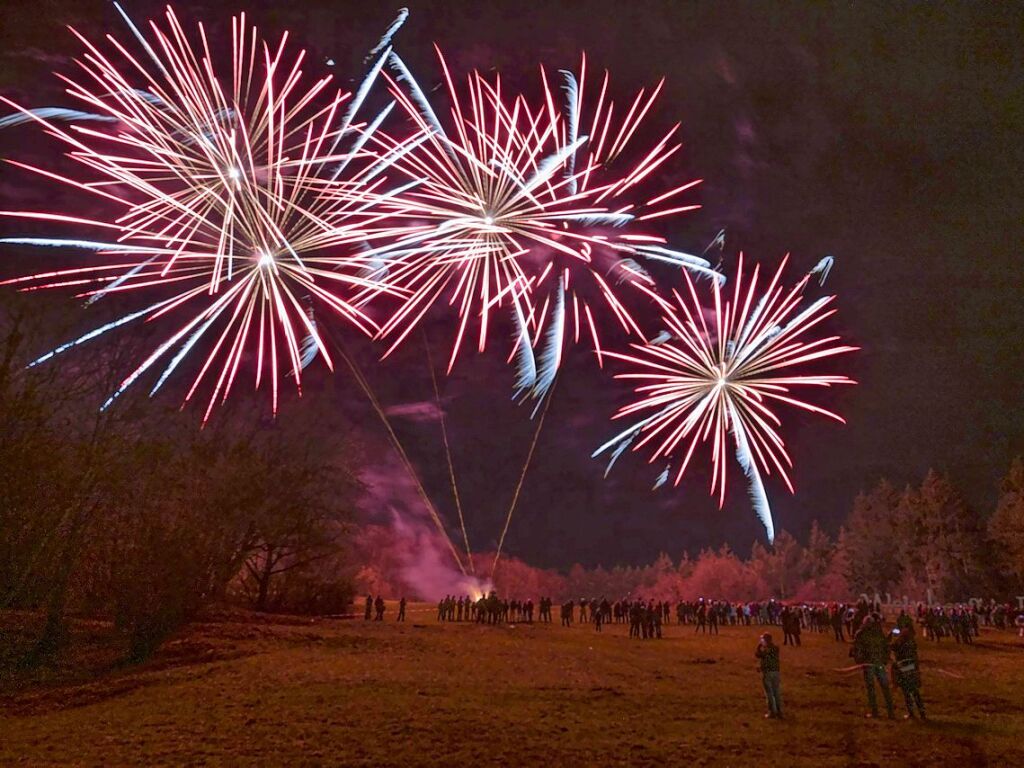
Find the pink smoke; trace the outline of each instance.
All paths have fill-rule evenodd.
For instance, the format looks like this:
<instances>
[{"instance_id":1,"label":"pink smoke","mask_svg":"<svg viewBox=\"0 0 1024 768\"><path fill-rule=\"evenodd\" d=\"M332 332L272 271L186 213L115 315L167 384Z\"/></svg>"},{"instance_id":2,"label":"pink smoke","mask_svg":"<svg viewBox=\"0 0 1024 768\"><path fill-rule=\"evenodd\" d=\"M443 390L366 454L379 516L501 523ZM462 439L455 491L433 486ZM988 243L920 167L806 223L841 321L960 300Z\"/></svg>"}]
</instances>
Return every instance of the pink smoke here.
<instances>
[{"instance_id":1,"label":"pink smoke","mask_svg":"<svg viewBox=\"0 0 1024 768\"><path fill-rule=\"evenodd\" d=\"M460 571L443 536L437 529L412 479L403 464L389 452L386 458L374 465L365 467L359 475L365 489L358 505L365 519L374 522L365 526L357 539L356 547L362 566L357 578L361 589L394 597L406 596L411 598L434 601L449 595L476 595L491 588L490 582L465 575ZM447 530L452 531L454 527L446 525Z\"/></svg>"},{"instance_id":2,"label":"pink smoke","mask_svg":"<svg viewBox=\"0 0 1024 768\"><path fill-rule=\"evenodd\" d=\"M392 418L401 418L416 422L435 422L440 420L442 413L436 402L432 401L424 401L399 404L386 408L386 414Z\"/></svg>"}]
</instances>

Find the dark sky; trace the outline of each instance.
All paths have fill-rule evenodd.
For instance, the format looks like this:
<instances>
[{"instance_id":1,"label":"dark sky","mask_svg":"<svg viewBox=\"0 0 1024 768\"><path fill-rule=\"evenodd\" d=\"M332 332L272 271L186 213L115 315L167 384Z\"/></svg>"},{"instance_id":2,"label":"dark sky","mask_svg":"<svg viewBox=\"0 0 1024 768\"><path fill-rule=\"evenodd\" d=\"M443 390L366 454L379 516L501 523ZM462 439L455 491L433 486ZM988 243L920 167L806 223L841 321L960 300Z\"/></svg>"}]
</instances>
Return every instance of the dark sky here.
<instances>
[{"instance_id":1,"label":"dark sky","mask_svg":"<svg viewBox=\"0 0 1024 768\"><path fill-rule=\"evenodd\" d=\"M770 483L777 527L802 535L816 517L834 532L857 492L885 475L898 483L919 479L930 466L948 472L982 515L993 505L997 480L1023 446L1021 274L1022 196L1022 5L1011 3L786 3L463 3L450 1L411 3L412 16L397 39L400 51L428 88L438 81L430 43L438 42L456 70L496 68L514 81L535 83L538 61L552 69L575 66L583 49L594 67L607 67L623 94L668 77L664 96L650 119L660 128L681 119L686 146L666 172L669 179L704 178L699 197L705 208L676 224L674 243L698 249L724 226L732 255L739 249L770 263L792 251L795 277L828 252L838 260L827 287L839 295L840 313L831 327L864 348L846 363L859 385L826 398L849 419L846 428L823 419L789 419L786 429L798 494ZM567 360L507 544L509 551L539 565L643 563L658 554L727 542L743 552L760 533L737 469L724 510L707 496L707 476L695 470L679 489L649 492L656 470L637 458L623 460L608 479L588 454L610 434L609 417L626 394L579 349ZM444 386L456 461L473 539L481 549L493 543L531 435L528 413L507 400L512 376L496 351L481 359L465 358ZM33 101L51 92L36 88L76 45L60 24L122 32L112 7L96 0L8 0L0 12L0 88ZM395 8L377 3L255 1L251 3L178 2L177 9L208 20L245 8L265 32L289 28L297 40L357 76L361 59L393 17ZM421 348L414 345L373 370L373 379L387 402L419 402L432 397ZM402 420L400 428L436 497L445 502L446 472L435 422ZM353 389L341 402L371 437L376 428ZM136 19L145 18L158 4L127 1ZM439 325L430 330L439 340L448 330Z\"/></svg>"}]
</instances>

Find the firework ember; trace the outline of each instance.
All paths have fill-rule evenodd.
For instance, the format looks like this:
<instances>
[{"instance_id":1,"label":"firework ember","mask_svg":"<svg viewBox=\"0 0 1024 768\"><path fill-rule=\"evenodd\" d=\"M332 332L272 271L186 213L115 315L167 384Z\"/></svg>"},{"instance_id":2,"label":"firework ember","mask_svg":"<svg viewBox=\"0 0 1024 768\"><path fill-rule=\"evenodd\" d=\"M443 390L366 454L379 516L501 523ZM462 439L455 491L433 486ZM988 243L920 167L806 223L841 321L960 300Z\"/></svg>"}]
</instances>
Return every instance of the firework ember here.
<instances>
[{"instance_id":1,"label":"firework ember","mask_svg":"<svg viewBox=\"0 0 1024 768\"><path fill-rule=\"evenodd\" d=\"M403 301L382 326L382 335L392 337L392 349L401 343L436 303L457 306L458 324L448 364L450 371L474 322L478 351L486 349L494 310L507 307L516 327L512 357L518 358L518 389L542 396L552 384L567 337L577 342L585 333L599 352L599 310L591 306L598 295L627 334L643 334L619 295L621 282L649 289L654 283L635 258L666 262L721 279L706 260L667 248L664 238L640 228L699 206L677 202L699 179L653 196L644 205L635 201L639 185L679 149L676 124L646 151L632 152L639 129L662 88L639 92L626 109L618 109L608 96L609 77L606 72L599 88L586 89L586 59L582 59L579 77L565 70L559 74L564 100L546 75L543 79L544 98L534 107L524 95L508 96L499 77L490 80L473 71L460 90L438 50L449 106L448 120L441 120L403 60L391 53L392 94L399 107L424 139L405 152L387 135L379 135L374 143L383 152L397 157L393 166L416 184L407 193L380 201L395 217L410 222L410 232L390 246L376 249L374 279L403 293ZM592 89L596 94L590 106L586 100Z\"/></svg>"},{"instance_id":2,"label":"firework ember","mask_svg":"<svg viewBox=\"0 0 1024 768\"><path fill-rule=\"evenodd\" d=\"M699 444L710 443L712 466L711 492L724 504L728 453L732 449L748 480L755 509L771 541L774 537L774 525L762 477L777 472L792 493L794 489L788 472L792 465L780 432L782 422L775 412L775 406L791 406L843 422L842 416L791 395L794 390L856 383L845 376L802 372L806 365L858 349L841 343L838 336L808 338L814 328L837 311L831 307L835 296L825 296L803 306L804 293L813 275L825 276L833 263L828 257L790 289L782 285L785 258L762 291L760 266L756 266L746 283L742 256L730 295L718 282L712 284L713 311L706 311L693 281L686 274L684 292L673 291L674 302L660 301L667 330L649 344L631 344L632 353L606 353L624 362L630 368L615 378L637 382L634 401L618 410L615 419L641 418L598 449L594 456L610 451L612 465L627 450L649 449L649 461L668 460L669 465L657 480L656 488L671 479L678 486Z\"/></svg>"},{"instance_id":3,"label":"firework ember","mask_svg":"<svg viewBox=\"0 0 1024 768\"><path fill-rule=\"evenodd\" d=\"M356 122L357 113L391 51L389 39L405 16L401 15L372 53L370 72L355 95L331 89L329 76L312 81L303 71L305 52L289 53L287 32L276 45L263 40L242 14L232 20L230 54L218 69L218 50L201 23L191 38L170 8L161 25L151 21L147 36L121 11L134 36L137 52L110 36L106 52L74 32L84 47L77 78L61 76L77 108L26 109L4 99L19 112L0 122L0 127L32 122L62 143L78 175L62 175L39 167L8 161L81 194L84 205L104 206L104 212L90 217L50 211L2 211L3 215L55 227L75 226L91 231L87 237L9 237L5 243L91 252L89 265L43 272L7 281L26 290L72 287L89 303L116 292L147 296L146 305L39 357L37 364L128 323L179 318L177 326L123 381L104 408L158 363L163 367L152 388L154 394L194 349L205 357L184 399L190 400L204 381L213 383L206 414L228 396L244 357L254 357L255 384L269 378L275 412L280 378L292 376L298 386L303 368L318 354L331 364L313 313L322 306L368 334L377 326L345 296L368 283L358 275L358 248L378 237L395 237L391 223L369 208L367 201L387 194L383 173L392 158L360 149L384 119L386 111L367 124Z\"/></svg>"}]
</instances>

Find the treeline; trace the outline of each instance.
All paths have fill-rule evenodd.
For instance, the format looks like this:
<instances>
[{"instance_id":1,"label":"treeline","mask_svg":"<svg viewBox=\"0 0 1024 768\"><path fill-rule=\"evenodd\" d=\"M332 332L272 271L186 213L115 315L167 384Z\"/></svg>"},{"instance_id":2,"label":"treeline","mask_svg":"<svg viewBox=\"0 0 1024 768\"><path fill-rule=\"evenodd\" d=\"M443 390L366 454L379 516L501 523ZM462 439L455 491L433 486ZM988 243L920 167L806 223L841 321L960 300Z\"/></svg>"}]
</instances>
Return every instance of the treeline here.
<instances>
[{"instance_id":1,"label":"treeline","mask_svg":"<svg viewBox=\"0 0 1024 768\"><path fill-rule=\"evenodd\" d=\"M1024 582L1024 462L1017 458L1002 481L997 508L987 519L970 508L946 476L930 471L919 486L898 491L890 482L882 481L873 490L858 496L837 544L843 555L843 572L851 585L860 590L870 588L897 596L931 596L940 601L957 601L973 596L1023 594Z\"/></svg>"},{"instance_id":2,"label":"treeline","mask_svg":"<svg viewBox=\"0 0 1024 768\"><path fill-rule=\"evenodd\" d=\"M25 367L40 347L37 320L12 299L0 315L0 566L0 610L31 611L41 619L33 655L41 659L62 645L69 616L82 615L112 620L130 659L142 659L173 631L214 601L235 601L260 610L321 613L346 610L352 595L345 546L355 483L348 468L336 462L347 453L321 429L313 439L298 419L261 424L251 413L219 418L200 431L196 415L161 406L160 401L125 402L100 413L98 406L120 385L109 372L127 368L113 357L130 351L108 348L93 357L77 354L72 364Z\"/></svg>"},{"instance_id":3,"label":"treeline","mask_svg":"<svg viewBox=\"0 0 1024 768\"><path fill-rule=\"evenodd\" d=\"M814 601L853 598L865 594L941 602L965 601L972 597L1011 599L1024 594L1024 460L1017 458L1002 482L997 507L987 520L970 509L947 477L932 470L919 485L898 490L886 480L854 500L851 511L834 539L815 522L805 544L782 530L771 547L755 542L749 557L743 560L728 548L701 551L694 559L684 554L677 563L664 553L649 567L586 568L575 564L567 574L533 568L523 562L505 558L494 577L501 594L523 596L550 595L557 600L638 595L659 600L693 599L703 595L736 600L785 599Z\"/></svg>"},{"instance_id":4,"label":"treeline","mask_svg":"<svg viewBox=\"0 0 1024 768\"><path fill-rule=\"evenodd\" d=\"M1024 461L1016 459L1001 484L997 507L986 521L970 508L946 476L933 471L919 484L899 490L886 480L855 499L850 513L834 540L815 521L805 544L782 530L771 547L756 542L749 558L742 559L727 548L701 551L694 559L685 554L677 563L665 553L645 567L586 568L574 564L566 574L532 567L515 559L506 559L496 572L496 587L506 595L550 595L557 600L638 595L658 600L691 600L702 595L733 600L760 600L772 597L789 600L835 600L877 594L899 600L965 601L973 597L1011 599L1024 594Z\"/></svg>"},{"instance_id":5,"label":"treeline","mask_svg":"<svg viewBox=\"0 0 1024 768\"><path fill-rule=\"evenodd\" d=\"M729 548L707 549L694 556L685 553L676 560L662 553L653 564L641 567L587 568L577 564L565 572L537 568L504 554L495 573L495 586L502 595L521 598L550 596L558 600L635 595L661 600L691 599L703 595L740 600L782 599L823 600L854 598L864 594L916 601L956 602L979 596L1011 600L1024 593L1024 460L1017 458L1002 481L997 506L987 516L971 509L947 477L932 470L920 483L898 490L886 480L854 499L848 516L833 536L815 522L804 542L781 530L773 545L754 542L749 556L743 559ZM430 550L424 536L399 536L389 527L368 525L360 527L354 546L359 569L356 578L358 592L434 599L459 592L459 578L448 569L418 566L419 562L439 560L444 554ZM494 554L483 552L474 557L488 569Z\"/></svg>"}]
</instances>

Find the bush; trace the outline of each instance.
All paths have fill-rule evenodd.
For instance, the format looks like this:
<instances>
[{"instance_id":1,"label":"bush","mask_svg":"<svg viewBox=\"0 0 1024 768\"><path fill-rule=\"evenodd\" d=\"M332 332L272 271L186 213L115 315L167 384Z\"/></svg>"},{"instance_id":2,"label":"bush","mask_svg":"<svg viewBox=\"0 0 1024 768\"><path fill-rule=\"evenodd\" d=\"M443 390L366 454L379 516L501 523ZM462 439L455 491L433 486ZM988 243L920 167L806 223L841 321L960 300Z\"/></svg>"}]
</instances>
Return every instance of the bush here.
<instances>
[{"instance_id":1,"label":"bush","mask_svg":"<svg viewBox=\"0 0 1024 768\"><path fill-rule=\"evenodd\" d=\"M315 573L296 571L280 575L276 593L272 604L275 611L298 615L327 615L349 613L355 596L354 585L352 579L340 578L332 578Z\"/></svg>"}]
</instances>

